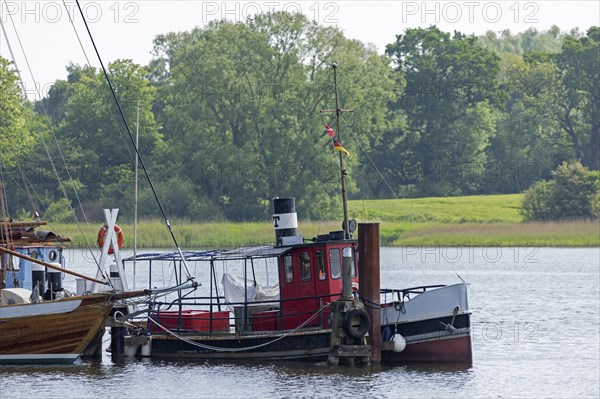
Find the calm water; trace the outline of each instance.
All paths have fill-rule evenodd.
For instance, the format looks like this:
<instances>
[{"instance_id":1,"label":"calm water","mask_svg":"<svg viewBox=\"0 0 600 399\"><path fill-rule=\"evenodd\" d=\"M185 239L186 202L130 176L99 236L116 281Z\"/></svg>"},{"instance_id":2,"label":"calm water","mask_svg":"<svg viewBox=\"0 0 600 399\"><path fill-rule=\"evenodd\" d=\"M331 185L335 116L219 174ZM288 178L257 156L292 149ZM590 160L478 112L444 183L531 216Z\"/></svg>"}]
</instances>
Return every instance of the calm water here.
<instances>
[{"instance_id":1,"label":"calm water","mask_svg":"<svg viewBox=\"0 0 600 399\"><path fill-rule=\"evenodd\" d=\"M382 253L382 287L405 287L424 284L454 283L460 281L458 276L471 283L470 304L472 312L474 365L468 368L411 365L399 367L329 368L322 365L285 363L260 363L252 364L169 362L145 360L127 360L114 364L107 353L102 362L83 362L79 365L56 367L0 367L0 398L107 398L112 397L151 398L338 398L343 396L352 398L453 397L478 398L505 397L600 398L600 294L599 289L600 249L524 248L383 248ZM73 267L82 270L82 252L67 253ZM146 279L138 268L137 283L139 289ZM157 274L170 281L168 273L156 270Z\"/></svg>"}]
</instances>

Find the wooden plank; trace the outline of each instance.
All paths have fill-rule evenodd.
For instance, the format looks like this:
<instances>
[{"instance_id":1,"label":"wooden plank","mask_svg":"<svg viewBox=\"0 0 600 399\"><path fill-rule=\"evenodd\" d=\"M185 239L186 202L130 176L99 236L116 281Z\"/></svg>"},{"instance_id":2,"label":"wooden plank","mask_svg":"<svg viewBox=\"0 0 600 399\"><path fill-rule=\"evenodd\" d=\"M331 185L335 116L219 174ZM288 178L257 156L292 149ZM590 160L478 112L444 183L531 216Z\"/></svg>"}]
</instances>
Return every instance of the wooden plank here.
<instances>
[{"instance_id":1,"label":"wooden plank","mask_svg":"<svg viewBox=\"0 0 600 399\"><path fill-rule=\"evenodd\" d=\"M381 364L381 352L382 348L380 310L380 246L379 223L360 223L358 227L358 248L359 252L358 261L358 271L360 286L360 295L367 302L366 308L370 321L368 332L369 338L368 340L371 347L373 364Z\"/></svg>"}]
</instances>

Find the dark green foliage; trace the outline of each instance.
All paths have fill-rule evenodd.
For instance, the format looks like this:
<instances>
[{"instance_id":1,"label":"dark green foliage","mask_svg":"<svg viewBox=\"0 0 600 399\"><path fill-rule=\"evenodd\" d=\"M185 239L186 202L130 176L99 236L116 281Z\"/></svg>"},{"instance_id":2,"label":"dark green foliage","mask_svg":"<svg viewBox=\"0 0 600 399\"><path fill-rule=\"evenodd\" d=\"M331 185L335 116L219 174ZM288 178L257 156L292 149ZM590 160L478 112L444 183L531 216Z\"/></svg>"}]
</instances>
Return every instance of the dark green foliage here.
<instances>
[{"instance_id":1,"label":"dark green foliage","mask_svg":"<svg viewBox=\"0 0 600 399\"><path fill-rule=\"evenodd\" d=\"M406 91L396 106L406 111L407 123L403 145L405 154L399 162L417 169L416 181L405 183L417 185L417 195L457 195L477 192L482 188L481 175L487 163L487 150L494 135L496 114L493 107L499 102L499 93L497 84L498 58L494 53L479 46L475 37L456 33L452 35L441 31L434 26L427 29L409 29L402 35L398 35L395 43L388 45L386 53L393 58L397 72L406 78Z\"/></svg>"},{"instance_id":2,"label":"dark green foliage","mask_svg":"<svg viewBox=\"0 0 600 399\"><path fill-rule=\"evenodd\" d=\"M591 27L583 37L567 37L563 43L561 51L556 57L556 62L561 72L564 86L564 94L560 99L561 111L558 115L562 127L570 137L578 159L582 160L583 164L593 170L600 170L600 27Z\"/></svg>"},{"instance_id":3,"label":"dark green foliage","mask_svg":"<svg viewBox=\"0 0 600 399\"><path fill-rule=\"evenodd\" d=\"M319 112L335 108L331 63L337 62L341 108L354 110L342 115L342 143L353 155L344 158L348 176L348 194L351 199L514 193L530 188L522 212L530 219L573 218L597 216L600 201L597 188L588 207L578 194L589 186L570 169L556 169L561 163L578 161L594 171L599 167L600 91L600 28L594 26L584 34L559 30L489 33L481 37L442 32L437 28L409 29L399 34L384 56L357 40L349 40L337 27L320 26L300 14L260 14L242 23L218 22L187 32L165 34L156 37L153 60L145 67L121 59L110 64L109 71L132 131L140 103L140 149L168 216L201 220L268 220L272 196L295 196L300 218L336 220L341 218L338 160L324 134L324 123L333 124L333 114ZM97 69L68 64L67 79L55 82L47 97L33 106L20 97L17 76L6 60L0 60L0 153L10 214L26 215L34 209L60 220L69 220L68 205L81 201L89 219L100 219L102 207L120 207L122 219L133 217L134 152L102 74ZM142 173L140 180L140 217L159 217L156 202ZM65 190L70 200L58 202Z\"/></svg>"},{"instance_id":4,"label":"dark green foliage","mask_svg":"<svg viewBox=\"0 0 600 399\"><path fill-rule=\"evenodd\" d=\"M555 184L551 181L542 180L535 183L527 190L525 192L525 196L520 211L526 221L544 221L553 220L556 216L553 211L550 201Z\"/></svg>"},{"instance_id":5,"label":"dark green foliage","mask_svg":"<svg viewBox=\"0 0 600 399\"><path fill-rule=\"evenodd\" d=\"M597 218L600 216L597 206L600 189L600 173L596 171L590 171L578 162L571 164L564 163L552 172L553 180L536 182L526 193L522 206L522 214L526 220L538 220L542 221L555 220L571 220Z\"/></svg>"},{"instance_id":6,"label":"dark green foliage","mask_svg":"<svg viewBox=\"0 0 600 399\"><path fill-rule=\"evenodd\" d=\"M336 28L318 26L301 15L275 14L257 16L246 23L219 22L190 32L160 36L155 42L160 62L154 62L158 70L154 75L165 76L164 70L168 70L168 85L160 90L165 105L160 114L165 141L177 153L173 165L176 174L188 176L196 195L211 201L202 205L219 209L218 213L231 220L268 219L271 197L295 195L305 218L338 218L340 210L331 199L339 190L335 156L331 151L323 134L325 121L332 124L333 114L320 115L319 110L334 108L333 74L330 66L334 61L340 65L340 95L343 101L360 110L343 123L344 145L357 156L347 159L348 169L358 167L359 154L350 133L357 132L366 143L376 139L386 126L387 102L392 95L391 72L387 65L387 60L358 42L346 39Z\"/></svg>"},{"instance_id":7,"label":"dark green foliage","mask_svg":"<svg viewBox=\"0 0 600 399\"><path fill-rule=\"evenodd\" d=\"M36 120L29 106L21 96L21 91L16 73L8 61L0 57L0 164L4 167L10 166L14 164L20 156L30 150L33 145L36 134Z\"/></svg>"}]
</instances>

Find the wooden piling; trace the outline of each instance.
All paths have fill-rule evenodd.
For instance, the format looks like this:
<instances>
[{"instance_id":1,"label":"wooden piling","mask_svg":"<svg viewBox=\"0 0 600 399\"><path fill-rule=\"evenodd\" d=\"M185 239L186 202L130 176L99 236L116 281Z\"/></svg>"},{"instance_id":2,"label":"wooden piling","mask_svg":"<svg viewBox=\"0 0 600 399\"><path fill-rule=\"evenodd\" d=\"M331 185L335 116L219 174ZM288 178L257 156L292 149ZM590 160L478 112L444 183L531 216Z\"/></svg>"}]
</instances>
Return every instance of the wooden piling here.
<instances>
[{"instance_id":1,"label":"wooden piling","mask_svg":"<svg viewBox=\"0 0 600 399\"><path fill-rule=\"evenodd\" d=\"M364 300L367 312L370 318L370 324L368 334L368 342L371 348L371 360L372 364L377 365L381 364L381 358L382 342L380 316L380 246L379 223L360 223L358 226L358 242L359 260L358 264L359 288L360 296Z\"/></svg>"},{"instance_id":2,"label":"wooden piling","mask_svg":"<svg viewBox=\"0 0 600 399\"><path fill-rule=\"evenodd\" d=\"M111 327L111 355L113 358L117 357L121 357L125 355L125 333L126 329L123 327Z\"/></svg>"}]
</instances>

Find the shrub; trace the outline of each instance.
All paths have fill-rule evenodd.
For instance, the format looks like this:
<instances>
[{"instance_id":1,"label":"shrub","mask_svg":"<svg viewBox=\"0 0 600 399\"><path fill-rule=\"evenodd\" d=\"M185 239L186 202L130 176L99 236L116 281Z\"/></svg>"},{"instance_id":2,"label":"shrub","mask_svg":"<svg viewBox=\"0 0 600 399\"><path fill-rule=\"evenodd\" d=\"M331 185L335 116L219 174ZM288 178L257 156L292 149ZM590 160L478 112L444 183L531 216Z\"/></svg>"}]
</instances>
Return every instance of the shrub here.
<instances>
[{"instance_id":1,"label":"shrub","mask_svg":"<svg viewBox=\"0 0 600 399\"><path fill-rule=\"evenodd\" d=\"M533 184L529 189L525 191L525 196L520 211L525 220L530 221L540 221L553 220L553 213L550 204L550 200L551 194L554 189L554 182L550 181L540 181Z\"/></svg>"},{"instance_id":2,"label":"shrub","mask_svg":"<svg viewBox=\"0 0 600 399\"><path fill-rule=\"evenodd\" d=\"M598 198L600 194L600 172L590 171L578 162L571 164L563 163L552 172L553 180L537 182L526 191L520 212L526 220L537 220L541 221L554 220L568 220L598 218L599 214Z\"/></svg>"}]
</instances>

